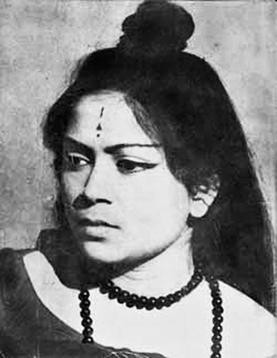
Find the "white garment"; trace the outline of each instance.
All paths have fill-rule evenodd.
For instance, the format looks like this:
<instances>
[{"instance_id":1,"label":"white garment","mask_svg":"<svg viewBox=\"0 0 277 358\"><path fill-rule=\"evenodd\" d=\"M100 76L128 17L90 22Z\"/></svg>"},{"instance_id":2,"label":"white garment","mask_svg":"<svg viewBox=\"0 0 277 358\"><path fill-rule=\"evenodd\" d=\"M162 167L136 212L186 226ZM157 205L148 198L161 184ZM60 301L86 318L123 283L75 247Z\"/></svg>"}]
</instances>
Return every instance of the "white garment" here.
<instances>
[{"instance_id":1,"label":"white garment","mask_svg":"<svg viewBox=\"0 0 277 358\"><path fill-rule=\"evenodd\" d=\"M207 358L211 356L212 318L212 309L210 291L207 283L203 280L197 288L179 302L168 308L150 311L131 309L119 304L114 300L110 300L97 289L91 290L91 307L95 341L100 344L117 348L128 348L135 351L160 353L169 358ZM224 313L222 351L222 358L271 358L276 357L276 321L273 316L247 296L226 284L220 281L220 289L222 294ZM50 264L42 253L35 251L24 256L24 263L34 289L41 302L53 315L78 332L82 332L78 295L79 291L64 286L59 280Z\"/></svg>"}]
</instances>

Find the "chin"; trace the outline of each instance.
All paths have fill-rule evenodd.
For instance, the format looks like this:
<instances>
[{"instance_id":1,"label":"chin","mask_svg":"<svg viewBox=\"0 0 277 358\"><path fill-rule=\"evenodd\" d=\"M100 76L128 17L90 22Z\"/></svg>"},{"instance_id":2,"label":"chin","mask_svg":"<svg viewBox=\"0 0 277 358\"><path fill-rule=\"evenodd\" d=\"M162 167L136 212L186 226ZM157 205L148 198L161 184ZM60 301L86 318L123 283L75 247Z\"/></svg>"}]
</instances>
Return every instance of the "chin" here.
<instances>
[{"instance_id":1,"label":"chin","mask_svg":"<svg viewBox=\"0 0 277 358\"><path fill-rule=\"evenodd\" d=\"M141 263L141 259L130 257L126 251L120 250L114 247L107 245L107 243L104 244L99 241L85 241L81 243L81 249L90 262L91 262L94 273L99 279L112 278L117 277L133 269Z\"/></svg>"},{"instance_id":2,"label":"chin","mask_svg":"<svg viewBox=\"0 0 277 358\"><path fill-rule=\"evenodd\" d=\"M81 245L82 250L88 259L98 267L102 268L105 271L112 273L112 276L117 276L135 268L149 259L148 255L135 255L129 251L126 247L122 248L111 245L107 242L95 241L84 241Z\"/></svg>"},{"instance_id":3,"label":"chin","mask_svg":"<svg viewBox=\"0 0 277 358\"><path fill-rule=\"evenodd\" d=\"M83 251L88 258L92 260L100 263L115 264L119 262L124 261L125 257L124 255L120 255L119 250L117 250L111 245L102 238L96 238L93 240L87 240L89 241L84 240L81 244L81 247Z\"/></svg>"}]
</instances>

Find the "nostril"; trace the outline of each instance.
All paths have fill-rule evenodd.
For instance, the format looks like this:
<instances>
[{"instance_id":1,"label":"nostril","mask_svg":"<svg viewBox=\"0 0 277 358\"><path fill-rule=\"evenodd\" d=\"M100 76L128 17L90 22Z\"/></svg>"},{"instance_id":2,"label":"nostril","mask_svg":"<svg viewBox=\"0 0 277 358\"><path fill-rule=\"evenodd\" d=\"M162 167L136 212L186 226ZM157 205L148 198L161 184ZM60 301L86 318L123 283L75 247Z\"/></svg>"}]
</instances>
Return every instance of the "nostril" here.
<instances>
[{"instance_id":1,"label":"nostril","mask_svg":"<svg viewBox=\"0 0 277 358\"><path fill-rule=\"evenodd\" d=\"M97 203L101 203L112 204L110 203L112 202L107 199L102 198L98 198L94 199L95 198L90 198L84 193L82 193L75 199L72 205L73 208L77 210L86 209L97 204Z\"/></svg>"},{"instance_id":2,"label":"nostril","mask_svg":"<svg viewBox=\"0 0 277 358\"><path fill-rule=\"evenodd\" d=\"M73 208L77 210L84 209L85 209L91 206L95 205L95 201L93 199L89 198L83 193L82 193L75 199L72 205Z\"/></svg>"}]
</instances>

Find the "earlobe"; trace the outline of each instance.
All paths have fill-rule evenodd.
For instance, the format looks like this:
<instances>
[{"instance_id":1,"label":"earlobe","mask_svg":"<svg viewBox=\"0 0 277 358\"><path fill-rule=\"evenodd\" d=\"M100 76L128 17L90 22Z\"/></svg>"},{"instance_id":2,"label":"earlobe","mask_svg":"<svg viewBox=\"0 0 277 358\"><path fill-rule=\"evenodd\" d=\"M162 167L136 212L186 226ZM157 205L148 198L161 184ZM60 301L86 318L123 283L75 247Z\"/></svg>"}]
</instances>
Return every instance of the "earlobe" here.
<instances>
[{"instance_id":1,"label":"earlobe","mask_svg":"<svg viewBox=\"0 0 277 358\"><path fill-rule=\"evenodd\" d=\"M196 218L200 218L204 216L208 211L210 206L212 205L216 198L218 193L218 189L214 187L213 187L209 189L205 188L201 188L201 186L200 186L196 193L190 198L190 215Z\"/></svg>"},{"instance_id":2,"label":"earlobe","mask_svg":"<svg viewBox=\"0 0 277 358\"><path fill-rule=\"evenodd\" d=\"M199 218L203 217L207 212L209 207L208 206L206 203L199 198L191 198L190 213L192 217Z\"/></svg>"}]
</instances>

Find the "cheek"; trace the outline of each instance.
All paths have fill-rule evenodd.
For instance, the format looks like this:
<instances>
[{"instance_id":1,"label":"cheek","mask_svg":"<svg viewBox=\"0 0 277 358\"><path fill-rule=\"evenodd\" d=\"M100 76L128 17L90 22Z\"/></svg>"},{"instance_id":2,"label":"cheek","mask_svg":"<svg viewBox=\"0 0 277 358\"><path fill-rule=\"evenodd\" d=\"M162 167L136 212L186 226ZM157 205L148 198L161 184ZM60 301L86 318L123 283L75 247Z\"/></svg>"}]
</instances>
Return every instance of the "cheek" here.
<instances>
[{"instance_id":1,"label":"cheek","mask_svg":"<svg viewBox=\"0 0 277 358\"><path fill-rule=\"evenodd\" d=\"M73 202L83 190L84 185L85 181L85 176L80 176L80 174L74 173L64 172L61 177L61 185L64 199L69 203L72 204Z\"/></svg>"},{"instance_id":2,"label":"cheek","mask_svg":"<svg viewBox=\"0 0 277 358\"><path fill-rule=\"evenodd\" d=\"M140 231L145 231L146 236L167 233L172 232L172 235L184 227L189 211L189 197L186 188L180 183L167 171L159 173L150 177L146 178L144 182L140 182L135 188L124 193L129 196L125 203L129 203L128 207L124 208L129 220L130 225L133 225L133 228L138 227Z\"/></svg>"},{"instance_id":3,"label":"cheek","mask_svg":"<svg viewBox=\"0 0 277 358\"><path fill-rule=\"evenodd\" d=\"M175 225L179 226L183 224L187 215L188 207L188 198L186 190L183 186L170 185L170 183L158 183L152 190L149 197L148 202L144 208L146 217L150 217L148 218L156 223L157 223L158 227L165 227L163 226L171 227Z\"/></svg>"}]
</instances>

